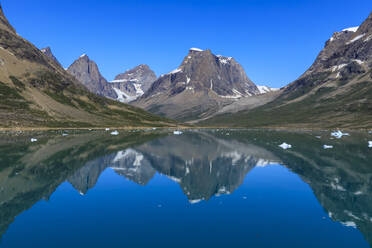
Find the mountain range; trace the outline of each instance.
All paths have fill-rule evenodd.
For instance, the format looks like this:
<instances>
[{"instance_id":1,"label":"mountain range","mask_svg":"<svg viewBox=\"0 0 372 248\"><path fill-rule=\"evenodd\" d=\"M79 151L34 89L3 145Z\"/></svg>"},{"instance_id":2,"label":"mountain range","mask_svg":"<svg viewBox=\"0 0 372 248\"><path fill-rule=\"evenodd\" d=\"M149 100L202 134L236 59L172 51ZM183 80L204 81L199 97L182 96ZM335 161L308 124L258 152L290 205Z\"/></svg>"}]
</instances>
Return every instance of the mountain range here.
<instances>
[{"instance_id":1,"label":"mountain range","mask_svg":"<svg viewBox=\"0 0 372 248\"><path fill-rule=\"evenodd\" d=\"M84 85L62 68L49 49L40 50L17 34L4 15L0 5L0 107L0 127L10 128L21 127L90 127L115 126L119 127L132 126L165 126L173 125L168 120L151 114L138 108L105 98L89 92L86 85ZM88 69L95 70L94 66L91 62ZM83 61L88 61L88 58L79 58ZM81 78L86 78L86 74L81 74ZM97 83L103 83L99 77Z\"/></svg>"},{"instance_id":2,"label":"mountain range","mask_svg":"<svg viewBox=\"0 0 372 248\"><path fill-rule=\"evenodd\" d=\"M175 123L164 118L205 126L241 127L332 128L371 128L372 121L372 14L358 27L350 28L334 33L309 69L300 78L280 89L257 85L250 80L243 68L234 58L213 54L211 50L191 48L179 66L174 70L157 78L155 74L148 65L143 64L117 75L113 81L108 81L102 76L96 63L84 53L67 68L63 69L49 47L40 50L17 34L1 11L0 20L0 64L1 109L2 127L29 126L92 126L113 125L117 126L138 125L147 125Z\"/></svg>"},{"instance_id":3,"label":"mountain range","mask_svg":"<svg viewBox=\"0 0 372 248\"><path fill-rule=\"evenodd\" d=\"M298 79L282 89L269 100L263 99L264 104L255 105L250 102L240 104L240 108L236 112L223 113L208 120L203 120L202 125L212 125L250 127L307 127L330 128L356 128L363 129L372 127L372 12L367 19L358 27L350 28L334 33L316 59L312 66Z\"/></svg>"}]
</instances>

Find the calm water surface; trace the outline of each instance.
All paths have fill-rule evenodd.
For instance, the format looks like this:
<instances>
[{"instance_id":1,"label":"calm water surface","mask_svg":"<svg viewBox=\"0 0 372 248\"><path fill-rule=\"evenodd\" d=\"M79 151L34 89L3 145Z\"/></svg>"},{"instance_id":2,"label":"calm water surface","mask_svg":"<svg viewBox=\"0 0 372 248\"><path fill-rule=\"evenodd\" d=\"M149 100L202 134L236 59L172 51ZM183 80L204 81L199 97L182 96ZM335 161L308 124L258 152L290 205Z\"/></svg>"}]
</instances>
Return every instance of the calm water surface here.
<instances>
[{"instance_id":1,"label":"calm water surface","mask_svg":"<svg viewBox=\"0 0 372 248\"><path fill-rule=\"evenodd\" d=\"M0 144L0 247L223 247L371 247L372 240L372 148L368 148L368 141L372 139L372 134L353 133L348 137L333 139L328 132L291 133L287 132L237 130L193 130L177 136L167 131L154 131L122 132L117 137L101 131L83 132L70 132L67 137L55 132L21 134L2 134ZM285 141L294 148L285 150L278 146ZM324 144L333 145L334 149L323 149ZM38 138L38 142L30 143L30 137Z\"/></svg>"}]
</instances>

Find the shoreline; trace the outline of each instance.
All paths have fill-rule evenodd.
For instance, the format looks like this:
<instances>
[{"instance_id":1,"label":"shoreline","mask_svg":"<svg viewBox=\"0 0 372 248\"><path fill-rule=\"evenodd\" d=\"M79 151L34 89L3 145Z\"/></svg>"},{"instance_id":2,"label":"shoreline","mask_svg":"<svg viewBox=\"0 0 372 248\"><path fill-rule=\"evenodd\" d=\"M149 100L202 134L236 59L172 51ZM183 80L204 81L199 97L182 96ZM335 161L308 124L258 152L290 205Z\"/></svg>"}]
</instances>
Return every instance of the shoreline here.
<instances>
[{"instance_id":1,"label":"shoreline","mask_svg":"<svg viewBox=\"0 0 372 248\"><path fill-rule=\"evenodd\" d=\"M284 131L300 132L319 131L330 131L339 130L359 132L367 132L372 131L372 129L352 128L326 128L312 127L314 128L306 127L238 127L216 126L187 126L179 125L181 126L158 127L154 126L152 127L146 126L148 127L138 126L140 127L133 126L121 127L82 127L78 128L68 127L65 128L61 127L22 127L8 128L0 127L0 132L18 132L41 131L71 131L75 130L86 131L90 131L94 130L96 131L100 130L104 131L108 128L111 130L145 130L152 129L156 130L169 129L173 130L178 129L184 130L187 129L233 129L240 130L238 129L247 130L261 130Z\"/></svg>"}]
</instances>

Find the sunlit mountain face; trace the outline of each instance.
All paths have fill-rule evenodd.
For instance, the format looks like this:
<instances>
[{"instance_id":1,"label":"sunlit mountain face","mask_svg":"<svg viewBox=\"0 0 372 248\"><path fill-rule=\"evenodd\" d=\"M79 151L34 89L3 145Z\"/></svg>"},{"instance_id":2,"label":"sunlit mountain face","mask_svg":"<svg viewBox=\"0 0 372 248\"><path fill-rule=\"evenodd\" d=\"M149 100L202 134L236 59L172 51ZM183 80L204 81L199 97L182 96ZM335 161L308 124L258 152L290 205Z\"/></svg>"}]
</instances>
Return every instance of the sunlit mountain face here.
<instances>
[{"instance_id":1,"label":"sunlit mountain face","mask_svg":"<svg viewBox=\"0 0 372 248\"><path fill-rule=\"evenodd\" d=\"M5 133L1 135L0 150L0 219L1 244L7 247L18 247L30 242L41 247L53 246L57 240L61 247L69 246L66 240L73 240L76 245L88 244L120 247L124 245L142 247L150 245L175 246L178 240L182 240L182 247L189 247L195 239L201 244L223 247L227 245L249 245L263 247L317 247L369 247L372 243L372 148L368 148L368 141L372 140L372 133L351 133L338 139L332 136L330 132L290 132L219 129L185 131L179 136L168 130L122 131L117 137L101 131L71 132L64 136L59 132L21 133ZM53 238L46 242L42 237L46 232ZM76 236L75 224L80 226L79 237ZM291 148L283 149L282 143L290 144ZM57 235L62 231L67 239L62 239ZM265 237L275 237L273 241ZM33 137L37 142L30 142Z\"/></svg>"}]
</instances>

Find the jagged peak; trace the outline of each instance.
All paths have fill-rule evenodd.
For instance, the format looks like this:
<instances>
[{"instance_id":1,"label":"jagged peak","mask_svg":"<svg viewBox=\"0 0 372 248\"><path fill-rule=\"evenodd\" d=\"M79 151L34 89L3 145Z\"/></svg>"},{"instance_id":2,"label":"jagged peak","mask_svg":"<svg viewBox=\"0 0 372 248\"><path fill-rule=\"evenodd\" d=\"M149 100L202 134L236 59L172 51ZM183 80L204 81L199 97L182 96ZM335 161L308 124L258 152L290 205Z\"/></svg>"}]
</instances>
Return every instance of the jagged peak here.
<instances>
[{"instance_id":1,"label":"jagged peak","mask_svg":"<svg viewBox=\"0 0 372 248\"><path fill-rule=\"evenodd\" d=\"M205 51L199 48L190 48L189 51L196 52L202 52Z\"/></svg>"},{"instance_id":2,"label":"jagged peak","mask_svg":"<svg viewBox=\"0 0 372 248\"><path fill-rule=\"evenodd\" d=\"M87 54L83 53L85 54L83 54L78 58L89 58Z\"/></svg>"},{"instance_id":3,"label":"jagged peak","mask_svg":"<svg viewBox=\"0 0 372 248\"><path fill-rule=\"evenodd\" d=\"M40 50L44 53L51 52L51 48L49 46L47 47L46 47Z\"/></svg>"}]
</instances>

